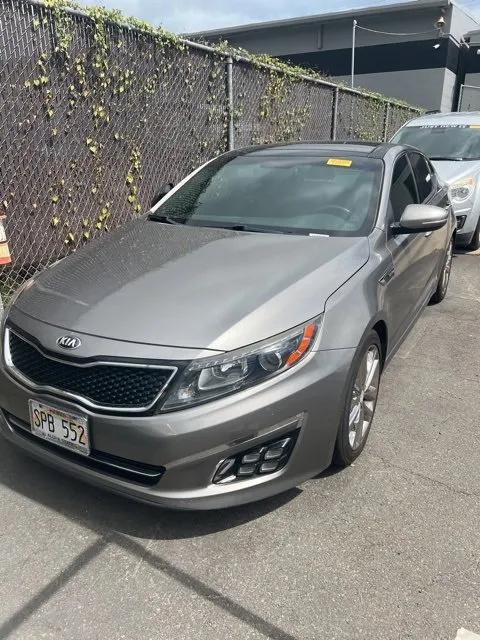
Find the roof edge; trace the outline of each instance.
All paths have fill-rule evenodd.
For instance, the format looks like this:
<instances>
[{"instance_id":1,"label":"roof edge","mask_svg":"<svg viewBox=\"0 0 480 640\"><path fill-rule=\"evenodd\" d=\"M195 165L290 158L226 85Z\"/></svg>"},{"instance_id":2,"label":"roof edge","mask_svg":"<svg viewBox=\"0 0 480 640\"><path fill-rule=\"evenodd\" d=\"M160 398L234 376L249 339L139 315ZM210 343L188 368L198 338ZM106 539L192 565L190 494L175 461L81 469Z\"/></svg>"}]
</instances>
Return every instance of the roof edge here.
<instances>
[{"instance_id":1,"label":"roof edge","mask_svg":"<svg viewBox=\"0 0 480 640\"><path fill-rule=\"evenodd\" d=\"M321 23L350 18L354 19L359 16L374 15L404 10L418 11L423 9L434 8L442 9L453 5L460 9L460 5L456 4L453 0L409 0L406 2L388 4L372 7L367 6L349 10L284 19L280 20L260 22L202 31L185 33L181 34L184 37L194 38L192 37L224 36L238 34L250 31L259 31L285 27L289 25L293 27L307 25L317 22Z\"/></svg>"}]
</instances>

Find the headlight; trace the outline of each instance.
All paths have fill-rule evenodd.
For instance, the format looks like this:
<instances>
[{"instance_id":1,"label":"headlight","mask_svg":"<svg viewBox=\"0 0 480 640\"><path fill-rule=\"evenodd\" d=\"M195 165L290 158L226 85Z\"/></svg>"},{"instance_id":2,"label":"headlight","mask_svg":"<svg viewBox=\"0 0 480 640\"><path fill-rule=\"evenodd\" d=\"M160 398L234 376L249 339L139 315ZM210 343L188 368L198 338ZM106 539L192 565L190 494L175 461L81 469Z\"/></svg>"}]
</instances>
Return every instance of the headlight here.
<instances>
[{"instance_id":1,"label":"headlight","mask_svg":"<svg viewBox=\"0 0 480 640\"><path fill-rule=\"evenodd\" d=\"M303 360L316 344L321 324L321 316L313 321L270 339L249 347L210 358L195 360L184 370L176 384L172 388L163 406L164 411L199 404L258 384L291 368Z\"/></svg>"},{"instance_id":2,"label":"headlight","mask_svg":"<svg viewBox=\"0 0 480 640\"><path fill-rule=\"evenodd\" d=\"M472 178L466 178L452 184L450 187L450 195L452 200L456 202L461 202L469 198L473 192L475 185L475 180Z\"/></svg>"}]
</instances>

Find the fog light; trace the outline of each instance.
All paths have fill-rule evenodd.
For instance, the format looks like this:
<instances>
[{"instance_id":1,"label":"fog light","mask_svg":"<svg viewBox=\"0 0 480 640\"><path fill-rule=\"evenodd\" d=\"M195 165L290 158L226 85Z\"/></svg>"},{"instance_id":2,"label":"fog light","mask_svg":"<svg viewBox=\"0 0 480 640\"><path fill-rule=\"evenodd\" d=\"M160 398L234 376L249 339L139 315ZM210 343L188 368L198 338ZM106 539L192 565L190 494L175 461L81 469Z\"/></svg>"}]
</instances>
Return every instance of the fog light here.
<instances>
[{"instance_id":1,"label":"fog light","mask_svg":"<svg viewBox=\"0 0 480 640\"><path fill-rule=\"evenodd\" d=\"M280 440L270 441L259 447L241 453L236 456L227 459L221 462L213 478L213 483L218 484L224 484L246 479L261 475L271 474L277 472L285 466L289 459L293 450L298 435L299 429L284 437Z\"/></svg>"},{"instance_id":2,"label":"fog light","mask_svg":"<svg viewBox=\"0 0 480 640\"><path fill-rule=\"evenodd\" d=\"M259 473L263 474L276 472L280 463L276 461L272 461L270 462L265 462L261 465L259 469Z\"/></svg>"},{"instance_id":3,"label":"fog light","mask_svg":"<svg viewBox=\"0 0 480 640\"><path fill-rule=\"evenodd\" d=\"M459 230L463 228L464 227L467 216L465 215L459 215L461 216L456 216L457 224L457 230Z\"/></svg>"},{"instance_id":4,"label":"fog light","mask_svg":"<svg viewBox=\"0 0 480 640\"><path fill-rule=\"evenodd\" d=\"M247 464L256 463L260 461L262 453L261 449L260 451L250 453L243 456L241 462L243 464Z\"/></svg>"},{"instance_id":5,"label":"fog light","mask_svg":"<svg viewBox=\"0 0 480 640\"><path fill-rule=\"evenodd\" d=\"M291 439L287 438L269 447L265 453L264 458L266 460L275 460L280 458L284 455L285 451L290 445L290 440Z\"/></svg>"},{"instance_id":6,"label":"fog light","mask_svg":"<svg viewBox=\"0 0 480 640\"><path fill-rule=\"evenodd\" d=\"M243 465L239 467L237 472L237 476L241 476L245 477L246 476L250 476L254 474L256 470L256 465Z\"/></svg>"},{"instance_id":7,"label":"fog light","mask_svg":"<svg viewBox=\"0 0 480 640\"><path fill-rule=\"evenodd\" d=\"M283 454L283 449L279 449L273 448L268 450L265 454L264 459L267 460L275 460L280 458Z\"/></svg>"}]
</instances>

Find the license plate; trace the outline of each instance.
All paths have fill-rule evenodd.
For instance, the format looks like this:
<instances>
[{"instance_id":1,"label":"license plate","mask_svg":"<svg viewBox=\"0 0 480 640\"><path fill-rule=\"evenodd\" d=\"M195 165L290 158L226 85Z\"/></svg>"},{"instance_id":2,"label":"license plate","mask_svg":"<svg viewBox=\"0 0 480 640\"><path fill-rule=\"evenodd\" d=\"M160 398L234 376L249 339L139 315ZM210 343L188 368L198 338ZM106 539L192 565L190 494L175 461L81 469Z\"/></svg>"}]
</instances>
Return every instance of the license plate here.
<instances>
[{"instance_id":1,"label":"license plate","mask_svg":"<svg viewBox=\"0 0 480 640\"><path fill-rule=\"evenodd\" d=\"M87 418L76 416L42 404L33 400L29 400L31 430L33 434L43 439L86 456L90 455L90 445Z\"/></svg>"}]
</instances>

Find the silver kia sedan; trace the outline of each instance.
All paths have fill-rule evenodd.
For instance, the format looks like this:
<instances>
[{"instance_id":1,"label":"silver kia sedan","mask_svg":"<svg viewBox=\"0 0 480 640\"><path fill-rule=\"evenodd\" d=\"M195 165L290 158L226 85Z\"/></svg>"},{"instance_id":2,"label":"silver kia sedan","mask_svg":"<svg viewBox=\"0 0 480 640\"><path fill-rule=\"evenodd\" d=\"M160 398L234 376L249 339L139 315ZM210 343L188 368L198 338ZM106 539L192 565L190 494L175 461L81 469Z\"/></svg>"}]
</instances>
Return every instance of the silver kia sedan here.
<instances>
[{"instance_id":1,"label":"silver kia sedan","mask_svg":"<svg viewBox=\"0 0 480 640\"><path fill-rule=\"evenodd\" d=\"M447 293L456 228L447 189L423 154L400 145L298 143L261 146L228 152L206 163L175 186L162 187L148 214L101 238L26 282L10 302L2 319L0 366L0 431L13 444L46 463L92 484L145 502L181 509L220 508L265 498L298 485L334 463L345 467L362 453L372 424L382 372L428 302L440 302Z\"/></svg>"},{"instance_id":2,"label":"silver kia sedan","mask_svg":"<svg viewBox=\"0 0 480 640\"><path fill-rule=\"evenodd\" d=\"M430 114L411 120L394 135L391 142L399 144L409 144L419 149L428 156L440 178L448 184L450 191L450 197L457 220L457 229L456 244L472 250L480 249L480 113L476 112Z\"/></svg>"}]
</instances>

